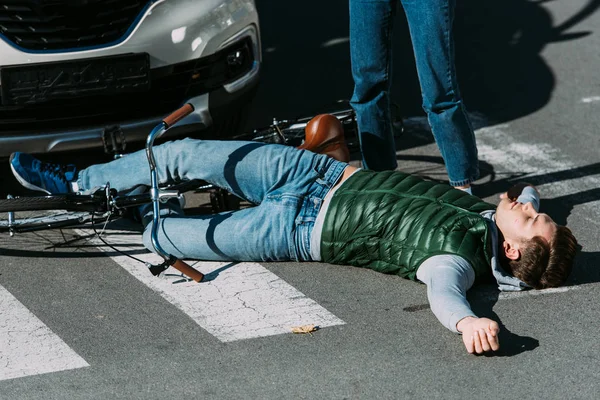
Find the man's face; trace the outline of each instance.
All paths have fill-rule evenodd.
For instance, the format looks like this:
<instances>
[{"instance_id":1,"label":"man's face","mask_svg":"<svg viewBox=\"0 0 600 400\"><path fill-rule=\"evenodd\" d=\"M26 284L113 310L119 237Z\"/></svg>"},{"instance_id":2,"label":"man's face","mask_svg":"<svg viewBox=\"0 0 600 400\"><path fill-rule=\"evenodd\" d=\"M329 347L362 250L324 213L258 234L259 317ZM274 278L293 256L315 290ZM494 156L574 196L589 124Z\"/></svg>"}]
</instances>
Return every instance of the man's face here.
<instances>
[{"instance_id":1,"label":"man's face","mask_svg":"<svg viewBox=\"0 0 600 400\"><path fill-rule=\"evenodd\" d=\"M535 236L541 236L549 243L558 226L547 214L539 213L534 209L531 203L520 204L505 197L501 199L496 211L496 224L504 236L504 240L513 243L533 238Z\"/></svg>"}]
</instances>

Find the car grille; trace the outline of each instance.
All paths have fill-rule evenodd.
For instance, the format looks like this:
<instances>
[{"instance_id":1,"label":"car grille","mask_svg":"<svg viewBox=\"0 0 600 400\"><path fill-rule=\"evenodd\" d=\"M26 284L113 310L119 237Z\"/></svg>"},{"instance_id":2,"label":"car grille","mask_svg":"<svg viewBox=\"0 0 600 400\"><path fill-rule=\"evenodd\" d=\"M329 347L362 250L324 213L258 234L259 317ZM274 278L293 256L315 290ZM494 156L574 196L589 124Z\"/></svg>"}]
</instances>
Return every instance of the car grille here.
<instances>
[{"instance_id":1,"label":"car grille","mask_svg":"<svg viewBox=\"0 0 600 400\"><path fill-rule=\"evenodd\" d=\"M251 40L248 38L227 47L212 55L190 61L150 70L151 85L148 91L107 96L80 97L75 99L52 100L46 103L30 105L2 105L0 96L0 136L8 134L31 133L42 130L46 132L57 131L93 126L106 126L131 121L164 116L181 106L189 98L212 91L243 76L251 70L254 60ZM233 63L230 56L234 53L238 53L240 57Z\"/></svg>"},{"instance_id":2,"label":"car grille","mask_svg":"<svg viewBox=\"0 0 600 400\"><path fill-rule=\"evenodd\" d=\"M0 3L0 34L13 43L23 49L32 51L71 50L77 50L115 43L125 37L152 1L143 0L3 0Z\"/></svg>"}]
</instances>

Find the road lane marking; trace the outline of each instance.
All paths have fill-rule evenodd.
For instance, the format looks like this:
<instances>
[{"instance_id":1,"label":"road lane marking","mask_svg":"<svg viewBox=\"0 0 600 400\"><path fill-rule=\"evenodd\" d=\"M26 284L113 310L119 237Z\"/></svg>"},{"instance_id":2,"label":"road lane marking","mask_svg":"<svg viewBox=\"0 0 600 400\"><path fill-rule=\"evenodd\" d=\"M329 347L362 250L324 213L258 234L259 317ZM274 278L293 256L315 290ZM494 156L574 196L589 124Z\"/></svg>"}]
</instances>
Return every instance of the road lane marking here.
<instances>
[{"instance_id":1,"label":"road lane marking","mask_svg":"<svg viewBox=\"0 0 600 400\"><path fill-rule=\"evenodd\" d=\"M581 289L581 286L563 286L565 287L552 288L537 290L530 290L511 292L499 292L495 290L484 289L476 290L473 296L478 299L490 301L511 300L515 299L547 295L553 295Z\"/></svg>"},{"instance_id":2,"label":"road lane marking","mask_svg":"<svg viewBox=\"0 0 600 400\"><path fill-rule=\"evenodd\" d=\"M581 102L584 103L589 103L596 102L600 101L600 96L590 96L592 97L588 97L582 98Z\"/></svg>"},{"instance_id":3,"label":"road lane marking","mask_svg":"<svg viewBox=\"0 0 600 400\"><path fill-rule=\"evenodd\" d=\"M534 176L537 180L536 185L542 195L542 205L545 198L558 198L563 196L578 195L573 200L579 209L578 215L593 225L599 226L598 220L600 200L595 192L600 190L600 164L583 166L577 165L564 156L561 151L546 143L530 144L515 141L507 132L509 124L503 124L477 129L477 143L480 159L488 162L496 168L496 174L506 172L523 173L516 181L526 181Z\"/></svg>"},{"instance_id":4,"label":"road lane marking","mask_svg":"<svg viewBox=\"0 0 600 400\"><path fill-rule=\"evenodd\" d=\"M477 301L492 302L539 296L544 295L553 295L581 289L583 286L569 286L536 290L529 290L509 292L502 292L492 288L489 285L484 287L478 286L470 290L468 297L470 302ZM427 302L426 304L420 304L404 307L403 310L409 312L416 312L426 310L430 310L430 306Z\"/></svg>"},{"instance_id":5,"label":"road lane marking","mask_svg":"<svg viewBox=\"0 0 600 400\"><path fill-rule=\"evenodd\" d=\"M340 44L344 44L349 42L349 37L337 37L339 38L334 38L326 41L321 44L320 47L323 48L332 47Z\"/></svg>"},{"instance_id":6,"label":"road lane marking","mask_svg":"<svg viewBox=\"0 0 600 400\"><path fill-rule=\"evenodd\" d=\"M523 297L528 297L544 295L550 295L560 293L564 293L573 290L577 290L581 289L581 286L567 286L563 287L551 288L546 289L534 290L529 290L514 292L501 292L498 297L500 299L513 299Z\"/></svg>"},{"instance_id":7,"label":"road lane marking","mask_svg":"<svg viewBox=\"0 0 600 400\"><path fill-rule=\"evenodd\" d=\"M246 262L239 263L215 262L188 262L208 277L208 281L200 283L183 281L179 272L171 268L165 271L165 278L153 277L144 265L123 255L111 256L111 258L128 272L185 313L204 329L223 342L289 333L293 326L312 324L324 327L346 324L337 317L258 263ZM141 233L132 235L130 230L126 236L119 231L107 230L105 240L114 246L127 245L126 250L131 251L143 249ZM147 262L158 263L161 259L156 254L148 253L135 256ZM94 239L93 243L105 252L114 252ZM92 231L79 229L78 234L87 235Z\"/></svg>"},{"instance_id":8,"label":"road lane marking","mask_svg":"<svg viewBox=\"0 0 600 400\"><path fill-rule=\"evenodd\" d=\"M28 376L79 368L88 367L88 363L76 353L10 293L4 287L0 286L0 381Z\"/></svg>"},{"instance_id":9,"label":"road lane marking","mask_svg":"<svg viewBox=\"0 0 600 400\"><path fill-rule=\"evenodd\" d=\"M510 124L506 123L488 126L483 118L476 114L471 114L474 125L485 126L475 130L476 135L479 159L489 163L494 167L493 179L497 181L513 176L509 182L533 180L542 195L542 204L544 204L544 198L559 199L567 206L578 206L578 218L582 218L595 226L599 226L600 208L600 162L584 165L578 164L570 159L560 150L546 143L528 143L515 140L510 134ZM447 180L447 175L437 145L433 142L420 147L420 156L413 156L412 149L403 150L398 153L403 159L400 170L435 179ZM431 134L426 117L412 117L405 120L405 125L412 135L423 141L431 142ZM430 162L423 162L424 158Z\"/></svg>"}]
</instances>

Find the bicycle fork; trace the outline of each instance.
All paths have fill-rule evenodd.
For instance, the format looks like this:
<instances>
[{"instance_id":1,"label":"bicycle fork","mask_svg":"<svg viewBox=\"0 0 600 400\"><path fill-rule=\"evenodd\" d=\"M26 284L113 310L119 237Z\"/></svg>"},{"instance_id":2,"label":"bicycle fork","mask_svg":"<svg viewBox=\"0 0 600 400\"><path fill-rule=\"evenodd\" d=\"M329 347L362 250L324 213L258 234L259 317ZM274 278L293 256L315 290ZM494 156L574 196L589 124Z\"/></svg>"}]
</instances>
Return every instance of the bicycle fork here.
<instances>
[{"instance_id":1,"label":"bicycle fork","mask_svg":"<svg viewBox=\"0 0 600 400\"><path fill-rule=\"evenodd\" d=\"M160 124L156 126L148 136L146 142L146 154L150 166L151 180L151 185L150 192L153 208L153 222L151 234L151 242L156 252L164 259L163 263L154 265L155 264L145 263L152 274L158 276L171 265L185 275L197 282L201 282L204 277L204 275L183 261L166 252L161 246L158 239L158 231L160 224L160 202L178 196L178 191L168 190L161 191L158 186L158 179L156 169L156 165L152 148L155 139L159 138L170 127L183 118L191 113L194 109L192 105L188 103L162 120Z\"/></svg>"}]
</instances>

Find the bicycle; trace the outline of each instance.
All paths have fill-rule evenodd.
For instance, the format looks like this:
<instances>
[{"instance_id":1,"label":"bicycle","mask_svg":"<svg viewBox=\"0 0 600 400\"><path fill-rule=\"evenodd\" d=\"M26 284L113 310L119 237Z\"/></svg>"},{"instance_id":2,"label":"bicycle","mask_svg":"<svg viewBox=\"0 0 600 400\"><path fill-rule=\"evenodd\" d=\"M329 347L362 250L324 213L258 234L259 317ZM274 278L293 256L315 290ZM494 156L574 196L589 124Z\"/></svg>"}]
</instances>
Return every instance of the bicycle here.
<instances>
[{"instance_id":1,"label":"bicycle","mask_svg":"<svg viewBox=\"0 0 600 400\"><path fill-rule=\"evenodd\" d=\"M110 187L110 182L89 194L74 193L57 195L9 197L0 200L0 213L7 213L5 218L0 218L0 232L8 233L11 237L28 232L89 226L93 227L95 234L102 242L118 252L123 253L103 240L95 227L128 216L132 208L151 203L153 208L153 222L151 240L156 253L162 257L163 262L158 264L145 263L151 273L155 276L160 276L170 265L198 283L203 280L203 275L191 266L164 251L159 242L157 232L160 221L160 204L178 196L189 190L210 191L213 211L218 212L237 207L229 200L234 196L203 181L191 181L165 188L159 187L153 150L154 141L165 134L171 127L193 111L192 104L186 104L162 120L148 135L145 148L147 159L150 167L151 185L148 192L138 194L126 193L118 193ZM320 153L324 153L344 161L349 161L348 143L351 147L356 145L356 120L352 108L348 108L319 116L280 120L274 119L271 125L232 138L238 140L247 140L288 145ZM335 121L335 128L324 129L328 124L310 123L317 119Z\"/></svg>"}]
</instances>

